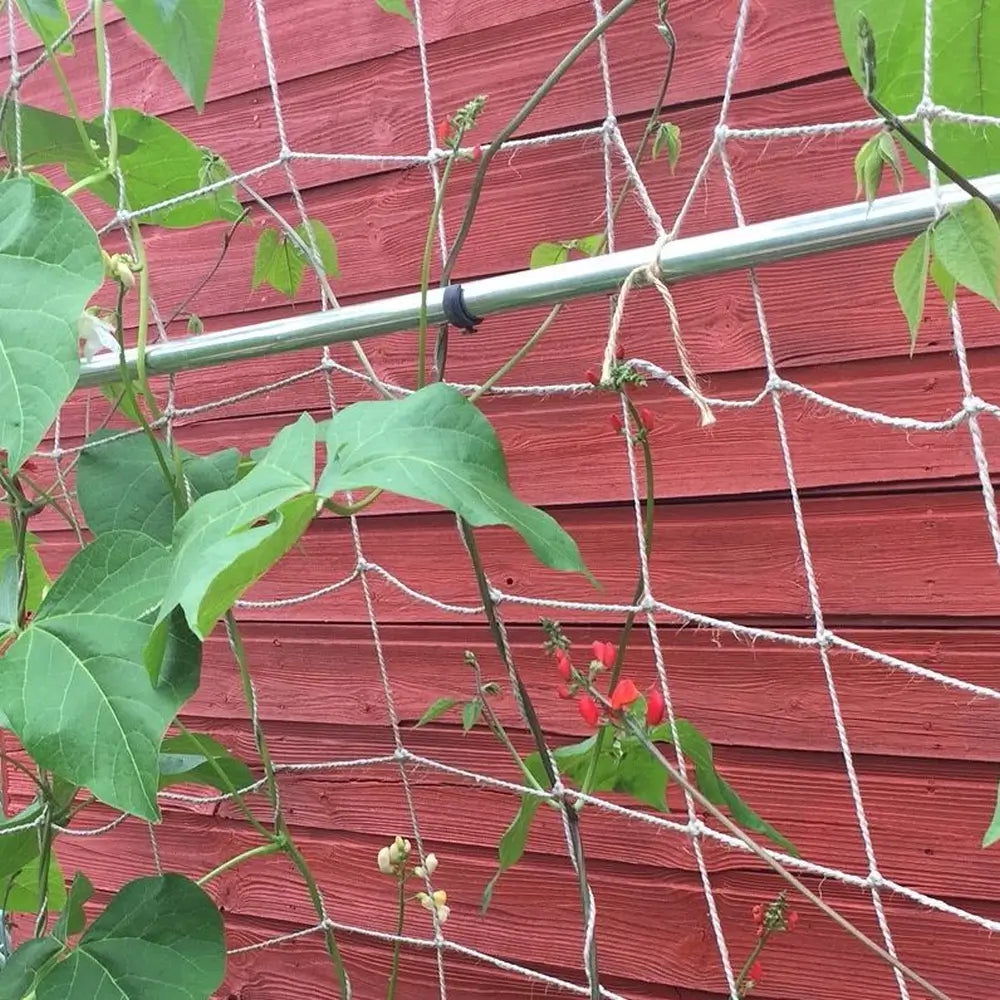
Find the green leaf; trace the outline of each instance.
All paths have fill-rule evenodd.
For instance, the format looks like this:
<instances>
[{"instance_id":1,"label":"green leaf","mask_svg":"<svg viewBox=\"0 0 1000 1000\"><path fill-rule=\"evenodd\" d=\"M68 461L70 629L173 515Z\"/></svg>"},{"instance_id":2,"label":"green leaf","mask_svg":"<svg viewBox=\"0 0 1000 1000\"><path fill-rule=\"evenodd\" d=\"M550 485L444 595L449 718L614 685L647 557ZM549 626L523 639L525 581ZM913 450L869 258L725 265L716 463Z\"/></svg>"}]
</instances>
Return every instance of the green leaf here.
<instances>
[{"instance_id":1,"label":"green leaf","mask_svg":"<svg viewBox=\"0 0 1000 1000\"><path fill-rule=\"evenodd\" d=\"M153 678L157 676L165 620L175 607L181 607L194 634L203 639L235 600L293 546L317 511L317 499L312 491L314 477L315 425L308 413L302 415L297 422L282 429L252 471L230 488L203 496L190 507L174 528L172 570L146 660Z\"/></svg>"},{"instance_id":2,"label":"green leaf","mask_svg":"<svg viewBox=\"0 0 1000 1000\"><path fill-rule=\"evenodd\" d=\"M993 57L1000 47L1000 21L992 4L979 0L933 0L931 71L934 103L956 111L991 116L1000 115L1000 63ZM922 98L923 80L925 0L833 0L843 49L854 78L861 84L862 72L857 43L857 14L862 11L870 23L876 49L876 97L897 116L914 112ZM934 149L959 173L969 178L1000 172L1000 148L995 127L973 127L963 123L936 121L932 127ZM907 156L926 174L927 163L904 142Z\"/></svg>"},{"instance_id":3,"label":"green leaf","mask_svg":"<svg viewBox=\"0 0 1000 1000\"><path fill-rule=\"evenodd\" d=\"M74 387L80 368L77 322L87 302L103 281L104 269L96 232L74 205L57 192L22 178L0 182L0 336L0 449L6 450L9 470L14 473L33 452Z\"/></svg>"},{"instance_id":4,"label":"green leaf","mask_svg":"<svg viewBox=\"0 0 1000 1000\"><path fill-rule=\"evenodd\" d=\"M119 437L118 432L98 431L86 440L88 446L80 455L77 470L77 486L80 505L89 528L96 535L115 530L139 531L166 545L171 542L174 522L173 500L151 446L143 435ZM224 490L235 482L239 451L229 448L204 458L181 449L182 466L195 499L215 491Z\"/></svg>"},{"instance_id":5,"label":"green leaf","mask_svg":"<svg viewBox=\"0 0 1000 1000\"><path fill-rule=\"evenodd\" d=\"M1000 226L988 207L976 198L970 200L951 210L932 227L933 251L935 258L958 283L1000 307Z\"/></svg>"},{"instance_id":6,"label":"green leaf","mask_svg":"<svg viewBox=\"0 0 1000 1000\"><path fill-rule=\"evenodd\" d=\"M543 242L536 245L531 252L529 267L533 269L563 263L568 260L569 249L565 243Z\"/></svg>"},{"instance_id":7,"label":"green leaf","mask_svg":"<svg viewBox=\"0 0 1000 1000\"><path fill-rule=\"evenodd\" d=\"M878 151L881 161L890 168L895 178L898 190L902 191L904 178L899 152L894 136L889 131L883 131L877 136L878 146Z\"/></svg>"},{"instance_id":8,"label":"green leaf","mask_svg":"<svg viewBox=\"0 0 1000 1000\"><path fill-rule=\"evenodd\" d=\"M1000 841L1000 789L998 787L997 800L992 819L982 838L982 847L985 848L989 847Z\"/></svg>"},{"instance_id":9,"label":"green leaf","mask_svg":"<svg viewBox=\"0 0 1000 1000\"><path fill-rule=\"evenodd\" d=\"M498 846L499 866L497 871L485 886L481 901L481 913L485 914L491 902L493 893L498 882L503 873L515 865L523 855L531 825L539 806L543 800L537 796L523 796L518 811L502 836Z\"/></svg>"},{"instance_id":10,"label":"green leaf","mask_svg":"<svg viewBox=\"0 0 1000 1000\"><path fill-rule=\"evenodd\" d=\"M799 856L795 846L751 809L715 770L712 747L708 740L688 720L678 719L676 723L683 753L695 766L695 778L698 789L714 804L728 809L734 821L744 828L764 835L791 854ZM669 723L663 723L650 732L650 739L654 742L673 742Z\"/></svg>"},{"instance_id":11,"label":"green leaf","mask_svg":"<svg viewBox=\"0 0 1000 1000\"><path fill-rule=\"evenodd\" d=\"M52 934L56 939L65 943L69 938L80 933L86 925L84 906L93 895L93 887L88 878L81 872L76 872L60 916L53 927Z\"/></svg>"},{"instance_id":12,"label":"green leaf","mask_svg":"<svg viewBox=\"0 0 1000 1000\"><path fill-rule=\"evenodd\" d=\"M0 708L23 746L37 764L78 785L85 786L107 804L151 821L159 817L156 801L159 745L180 704L174 688L168 685L153 686L141 660L150 634L150 626L114 614L84 612L35 619L8 649L0 676Z\"/></svg>"},{"instance_id":13,"label":"green leaf","mask_svg":"<svg viewBox=\"0 0 1000 1000\"><path fill-rule=\"evenodd\" d=\"M0 639L4 638L13 629L18 626L18 602L20 583L16 556L12 554L0 557Z\"/></svg>"},{"instance_id":14,"label":"green leaf","mask_svg":"<svg viewBox=\"0 0 1000 1000\"><path fill-rule=\"evenodd\" d=\"M27 580L26 609L33 612L39 607L43 595L50 583L50 579L38 554L39 537L29 532L26 537L26 556ZM8 558L13 557L16 551L11 524L7 521L0 520L0 564L5 564Z\"/></svg>"},{"instance_id":15,"label":"green leaf","mask_svg":"<svg viewBox=\"0 0 1000 1000\"><path fill-rule=\"evenodd\" d=\"M0 969L0 1000L38 1000L38 996L35 992L39 974L61 951L61 943L53 937L41 937L27 940L17 948Z\"/></svg>"},{"instance_id":16,"label":"green leaf","mask_svg":"<svg viewBox=\"0 0 1000 1000\"><path fill-rule=\"evenodd\" d=\"M200 317L195 314L191 314L188 319L187 324L187 332L189 335L196 336L204 333L204 324Z\"/></svg>"},{"instance_id":17,"label":"green leaf","mask_svg":"<svg viewBox=\"0 0 1000 1000\"><path fill-rule=\"evenodd\" d=\"M325 274L330 277L339 277L338 254L336 242L326 225L320 221L314 219L310 219L296 226L295 230L306 247L312 252L312 245L310 241L310 231L319 257L319 262Z\"/></svg>"},{"instance_id":18,"label":"green leaf","mask_svg":"<svg viewBox=\"0 0 1000 1000\"><path fill-rule=\"evenodd\" d=\"M40 38L47 48L52 48L56 41L70 28L70 20L64 0L14 0L23 18ZM57 50L61 54L72 54L74 49L70 36Z\"/></svg>"},{"instance_id":19,"label":"green leaf","mask_svg":"<svg viewBox=\"0 0 1000 1000\"><path fill-rule=\"evenodd\" d=\"M4 901L3 907L5 912L20 913L36 913L39 909L41 901L39 889L40 865L40 857L35 857L29 862L7 883L2 888L6 896L0 896ZM66 904L67 895L64 878L54 853L50 857L47 879L47 902L50 912L60 912Z\"/></svg>"},{"instance_id":20,"label":"green leaf","mask_svg":"<svg viewBox=\"0 0 1000 1000\"><path fill-rule=\"evenodd\" d=\"M458 703L457 699L442 697L434 701L415 724L415 728L422 726L438 718L455 707Z\"/></svg>"},{"instance_id":21,"label":"green leaf","mask_svg":"<svg viewBox=\"0 0 1000 1000\"><path fill-rule=\"evenodd\" d=\"M670 172L673 173L680 156L682 146L680 128L675 124L668 122L659 122L656 128L651 151L652 159L657 159L663 149L666 148Z\"/></svg>"},{"instance_id":22,"label":"green leaf","mask_svg":"<svg viewBox=\"0 0 1000 1000\"><path fill-rule=\"evenodd\" d=\"M225 0L114 0L133 30L144 39L166 64L180 85L199 111L203 110Z\"/></svg>"},{"instance_id":23,"label":"green leaf","mask_svg":"<svg viewBox=\"0 0 1000 1000\"><path fill-rule=\"evenodd\" d=\"M273 228L267 228L261 233L256 247L251 287L254 291L262 284L267 284L276 290L290 297L296 295L304 274L304 261L302 256L285 237Z\"/></svg>"},{"instance_id":24,"label":"green leaf","mask_svg":"<svg viewBox=\"0 0 1000 1000\"><path fill-rule=\"evenodd\" d=\"M123 107L112 112L119 139L119 167L125 183L125 199L130 211L140 211L156 204L197 191L204 184L206 152L163 120ZM231 186L141 215L142 224L185 229L216 221L235 221L243 212ZM110 178L90 186L91 192L116 209L119 201L117 181ZM94 171L92 166L83 166L77 160L64 163L68 174L75 180L82 180ZM103 136L103 119L96 119L87 127L90 134ZM221 0L194 0L209 6ZM149 6L149 0L135 0L137 6Z\"/></svg>"},{"instance_id":25,"label":"green leaf","mask_svg":"<svg viewBox=\"0 0 1000 1000\"><path fill-rule=\"evenodd\" d=\"M954 302L956 294L956 281L937 258L932 255L930 265L930 276L945 302L949 306Z\"/></svg>"},{"instance_id":26,"label":"green leaf","mask_svg":"<svg viewBox=\"0 0 1000 1000\"><path fill-rule=\"evenodd\" d=\"M130 210L139 211L169 199L179 198L229 174L229 169L222 158L199 146L164 121L134 109L120 108L111 112L118 136L118 161L125 184L125 200ZM72 118L29 105L21 104L21 160L28 167L59 163L76 182L92 176L103 168L108 154L103 115L83 125L89 143L85 145ZM140 217L143 224L186 229L214 221L236 221L243 213L231 184ZM109 177L90 185L90 191L115 209L119 205L118 181ZM0 139L9 158L14 156L16 142L13 113L4 116Z\"/></svg>"},{"instance_id":27,"label":"green leaf","mask_svg":"<svg viewBox=\"0 0 1000 1000\"><path fill-rule=\"evenodd\" d=\"M225 945L221 915L203 889L178 874L167 874L131 881L114 896L108 906L60 961L45 967L33 956L29 965L37 970L34 991L35 1000L208 1000L222 981L225 969ZM17 995L3 993L8 974L6 968L0 975L0 997ZM48 960L58 953L58 947L48 949ZM23 961L15 971L23 980Z\"/></svg>"},{"instance_id":28,"label":"green leaf","mask_svg":"<svg viewBox=\"0 0 1000 1000\"><path fill-rule=\"evenodd\" d=\"M100 387L101 393L115 409L131 423L136 426L141 426L142 421L140 418L139 411L126 391L124 383L117 380L102 383Z\"/></svg>"},{"instance_id":29,"label":"green leaf","mask_svg":"<svg viewBox=\"0 0 1000 1000\"><path fill-rule=\"evenodd\" d=\"M482 704L479 698L473 698L464 705L462 713L462 728L464 733L469 732L477 723L482 713Z\"/></svg>"},{"instance_id":30,"label":"green leaf","mask_svg":"<svg viewBox=\"0 0 1000 1000\"><path fill-rule=\"evenodd\" d=\"M503 873L513 867L522 858L531 825L539 806L544 800L536 795L523 795L517 813L502 836L498 846L498 869L484 888L481 903L481 912L485 914L490 904L494 890ZM547 787L546 775L538 753L533 753L522 759L522 763L527 772L532 776L539 787Z\"/></svg>"},{"instance_id":31,"label":"green leaf","mask_svg":"<svg viewBox=\"0 0 1000 1000\"><path fill-rule=\"evenodd\" d=\"M21 129L21 163L26 166L78 163L85 174L95 172L101 168L103 159L108 155L102 120L100 129L89 129L84 124L84 136L81 136L80 128L71 117L21 102L19 106ZM7 157L16 159L16 120L12 110L8 110L3 118L0 140Z\"/></svg>"},{"instance_id":32,"label":"green leaf","mask_svg":"<svg viewBox=\"0 0 1000 1000\"><path fill-rule=\"evenodd\" d=\"M521 535L541 562L554 569L589 574L573 539L546 513L519 501L509 489L506 463L499 440L486 417L457 390L442 383L434 383L400 400L355 403L341 411L329 423L326 443L327 461L317 491L323 498L345 490L376 487L451 509L474 527L505 524Z\"/></svg>"},{"instance_id":33,"label":"green leaf","mask_svg":"<svg viewBox=\"0 0 1000 1000\"><path fill-rule=\"evenodd\" d=\"M883 164L878 147L878 137L875 136L866 141L860 148L854 159L854 168L857 185L855 197L859 197L863 193L866 200L870 205L877 195L882 176Z\"/></svg>"},{"instance_id":34,"label":"green leaf","mask_svg":"<svg viewBox=\"0 0 1000 1000\"><path fill-rule=\"evenodd\" d=\"M169 549L149 536L138 531L116 530L101 535L78 552L52 586L35 617L36 622L55 617L91 612L139 620L157 608L168 578L170 559Z\"/></svg>"},{"instance_id":35,"label":"green leaf","mask_svg":"<svg viewBox=\"0 0 1000 1000\"><path fill-rule=\"evenodd\" d=\"M410 8L408 0L376 0L377 5L383 10L389 13L396 14L403 17L412 23L414 20L414 16Z\"/></svg>"},{"instance_id":36,"label":"green leaf","mask_svg":"<svg viewBox=\"0 0 1000 1000\"><path fill-rule=\"evenodd\" d=\"M243 789L253 784L255 780L253 773L248 766L210 736L197 733L186 733L164 739L160 749L160 789L179 784L199 784L215 788L224 793Z\"/></svg>"},{"instance_id":37,"label":"green leaf","mask_svg":"<svg viewBox=\"0 0 1000 1000\"><path fill-rule=\"evenodd\" d=\"M912 355L924 309L930 257L930 235L925 231L918 236L901 255L894 266L893 277L894 290L901 309L908 322L910 337L910 351Z\"/></svg>"},{"instance_id":38,"label":"green leaf","mask_svg":"<svg viewBox=\"0 0 1000 1000\"><path fill-rule=\"evenodd\" d=\"M596 233L574 241L574 248L588 257L592 257L603 252L605 246L606 240L604 233Z\"/></svg>"}]
</instances>

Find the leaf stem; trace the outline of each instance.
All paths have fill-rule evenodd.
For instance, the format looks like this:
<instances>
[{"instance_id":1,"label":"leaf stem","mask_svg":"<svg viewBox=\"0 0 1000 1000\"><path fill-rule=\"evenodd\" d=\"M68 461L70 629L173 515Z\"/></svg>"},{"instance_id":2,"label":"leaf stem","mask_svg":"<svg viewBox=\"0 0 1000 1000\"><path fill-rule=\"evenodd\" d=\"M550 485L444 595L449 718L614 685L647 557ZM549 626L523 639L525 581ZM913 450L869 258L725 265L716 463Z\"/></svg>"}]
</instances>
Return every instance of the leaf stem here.
<instances>
[{"instance_id":1,"label":"leaf stem","mask_svg":"<svg viewBox=\"0 0 1000 1000\"><path fill-rule=\"evenodd\" d=\"M70 198L81 190L88 188L106 179L111 176L111 172L106 168L102 169L91 174L67 187L62 193L65 197Z\"/></svg>"},{"instance_id":2,"label":"leaf stem","mask_svg":"<svg viewBox=\"0 0 1000 1000\"><path fill-rule=\"evenodd\" d=\"M377 500L384 492L382 488L374 488L357 502L341 505L329 498L323 500L323 507L328 510L340 516L351 516L365 509Z\"/></svg>"},{"instance_id":3,"label":"leaf stem","mask_svg":"<svg viewBox=\"0 0 1000 1000\"><path fill-rule=\"evenodd\" d=\"M285 844L281 838L275 838L269 842L247 850L231 858L219 865L197 880L197 885L202 886L223 873L253 858L278 853L284 850Z\"/></svg>"},{"instance_id":4,"label":"leaf stem","mask_svg":"<svg viewBox=\"0 0 1000 1000\"><path fill-rule=\"evenodd\" d=\"M106 104L109 88L109 82L106 55L106 40L103 5L105 0L94 0L93 15L98 83L102 106ZM117 172L118 158L118 139L116 126L110 108L106 108L105 127L108 146L108 156L107 169L113 176Z\"/></svg>"},{"instance_id":5,"label":"leaf stem","mask_svg":"<svg viewBox=\"0 0 1000 1000\"><path fill-rule=\"evenodd\" d=\"M402 871L398 879L397 886L397 909L396 924L391 969L387 985L386 1000L394 1000L396 991L401 951L401 938L404 926L406 897L405 888L406 872Z\"/></svg>"}]
</instances>

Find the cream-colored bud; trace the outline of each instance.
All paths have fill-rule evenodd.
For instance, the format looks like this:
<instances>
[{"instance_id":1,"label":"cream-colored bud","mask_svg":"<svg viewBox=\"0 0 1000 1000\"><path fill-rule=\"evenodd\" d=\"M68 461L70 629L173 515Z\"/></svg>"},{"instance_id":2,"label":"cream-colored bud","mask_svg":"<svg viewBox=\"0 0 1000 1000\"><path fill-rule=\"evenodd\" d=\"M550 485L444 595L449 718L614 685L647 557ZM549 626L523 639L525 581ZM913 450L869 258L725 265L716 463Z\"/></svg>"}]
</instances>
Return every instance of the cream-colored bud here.
<instances>
[{"instance_id":1,"label":"cream-colored bud","mask_svg":"<svg viewBox=\"0 0 1000 1000\"><path fill-rule=\"evenodd\" d=\"M390 875L394 874L394 868L389 847L382 847L378 853L378 868L383 874Z\"/></svg>"}]
</instances>

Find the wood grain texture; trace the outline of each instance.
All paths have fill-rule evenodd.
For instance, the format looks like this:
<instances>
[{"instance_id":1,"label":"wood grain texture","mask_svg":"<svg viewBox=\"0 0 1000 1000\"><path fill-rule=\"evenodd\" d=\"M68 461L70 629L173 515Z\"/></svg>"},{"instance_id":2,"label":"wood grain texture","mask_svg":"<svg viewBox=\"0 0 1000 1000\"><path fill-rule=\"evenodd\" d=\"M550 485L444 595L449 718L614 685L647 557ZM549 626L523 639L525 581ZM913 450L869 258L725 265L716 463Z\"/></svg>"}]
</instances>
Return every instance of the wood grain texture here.
<instances>
[{"instance_id":1,"label":"wood grain texture","mask_svg":"<svg viewBox=\"0 0 1000 1000\"><path fill-rule=\"evenodd\" d=\"M825 622L855 642L983 687L997 688L999 581L966 428L931 434L885 429L789 396L783 405ZM881 874L989 919L1000 919L998 853L978 846L996 796L999 703L832 649L831 668ZM637 397L655 412L657 525L652 565L652 592L675 608L812 635L811 609L771 404L723 412L711 432L697 430L694 410L674 392L651 386ZM666 613L657 618L673 703L714 741L719 771L811 861L865 876L867 866L822 666L815 650L688 626ZM624 450L608 425L611 397L487 398L520 495L549 509L574 536L604 589L539 568L510 531L479 533L493 582L522 601L502 608L525 680L554 744L588 734L540 650L539 614L561 617L582 657L593 638L612 639L623 615L598 608L559 610L532 600L627 602L636 579L635 528ZM890 282L900 242L759 269L768 332L781 372L817 392L859 407L930 420L951 417L963 400L946 311L931 295L914 360ZM514 811L514 796L429 765L407 767L420 834L442 860L439 877L453 907L450 940L579 983L582 920L558 816L541 809L523 863L500 883L490 914L478 916L479 892L494 870L496 841ZM266 3L289 145L300 152L422 155L429 143L413 28L367 1L299 4ZM396 746L360 583L299 604L241 608L263 721L278 762L316 764L390 754ZM635 1000L720 1000L726 991L692 848L681 833L589 808L581 820L596 895L603 984ZM435 117L482 91L490 98L477 138L489 139L593 20L592 3L551 0L499 5L477 0L423 2ZM379 846L413 826L395 764L282 775L282 801L337 920L384 932L392 926L392 887L374 865ZM441 765L517 780L496 741L480 730L463 737L453 720L415 731L411 726L435 696L468 694L467 648L508 688L482 619L417 601L374 573L369 576L395 711L407 749ZM339 301L349 304L414 289L431 195L427 172L382 162L297 161L291 165L311 215L328 223L340 248ZM279 142L253 5L229 3L205 115L196 116L167 72L108 7L116 99L167 119L244 170L275 158ZM498 157L457 275L462 280L524 268L537 241L576 237L599 228L605 197L601 139L592 135ZM828 0L754 0L728 120L731 127L786 126L866 115L844 71ZM305 407L325 418L330 400L321 374L211 410L199 407L317 366L319 350L182 375L175 386L178 440L201 453L235 442L247 452ZM681 50L666 115L682 127L685 152L673 177L660 160L642 172L663 221L670 226L714 137L738 5L675 0L670 9ZM851 201L858 132L813 139L731 140L726 144L747 218L755 222ZM750 399L764 387L762 336L746 273L679 284L675 293L687 346L708 391L730 400ZM435 600L473 608L478 602L452 517L390 497L360 518L364 557ZM890 1000L900 994L888 969L802 906L797 932L769 948L758 996L774 1000ZM886 910L898 952L956 1000L991 995L1000 951L975 925L886 894ZM316 917L286 862L268 858L227 873L211 885L236 948L311 926ZM234 956L219 1000L331 1000L337 994L318 940L310 937ZM255 229L240 231L214 282L190 304L211 331L316 309L317 285L308 277L295 303L249 286ZM168 801L157 837L164 866L197 875L256 842L228 805ZM638 5L608 37L612 92L627 142L635 144L659 83L664 52L648 5ZM602 297L573 303L506 384L573 384L599 362L608 329L608 302ZM347 524L325 517L249 596L263 602L297 597L345 578L357 563ZM705 840L705 859L734 963L753 943L751 907L772 898L781 885L752 858ZM191 233L148 232L156 305L168 317L216 261L224 227L208 226ZM203 686L185 719L252 760L254 753L237 677L219 633L207 642ZM124 881L154 867L148 830L132 820L102 838L59 838L60 863L92 874L102 902ZM524 126L522 137L599 125L607 111L595 53L589 53ZM475 336L452 338L449 377L466 384L484 379L536 328L544 309L489 319ZM529 999L555 990L449 951L443 958L449 997ZM623 333L629 355L678 368L661 301L647 291L630 297ZM988 304L961 299L975 393L1000 398L1000 343ZM386 945L354 933L343 940L357 999L383 997L390 956ZM681 236L732 227L734 217L722 173L713 167L691 205ZM381 378L412 386L414 335L409 330L366 345ZM64 409L58 445L73 449L107 411L95 393L79 393ZM434 949L405 951L402 1000L439 997ZM876 938L871 900L834 880L809 883ZM57 571L75 548L66 527L47 515L36 522L46 563ZM286 171L274 168L252 182L288 219L298 221ZM637 204L629 201L616 231L618 248L650 244L654 233ZM625 666L643 688L655 679L649 631L637 628ZM444 207L446 230L455 233L472 173L461 166ZM24 81L23 99L59 108L55 80L45 71ZM91 75L94 38L86 30L66 70L75 86ZM508 692L497 708L520 750L531 748ZM331 383L339 406L370 395L359 381L336 374ZM407 932L427 938L431 925L418 906L407 915ZM997 429L989 419L982 428L990 464L1000 461ZM18 33L21 66L39 50ZM91 808L80 820L97 825L112 814ZM82 90L84 113L96 111L95 93ZM346 347L331 356L356 368ZM684 805L671 788L675 820Z\"/></svg>"}]
</instances>

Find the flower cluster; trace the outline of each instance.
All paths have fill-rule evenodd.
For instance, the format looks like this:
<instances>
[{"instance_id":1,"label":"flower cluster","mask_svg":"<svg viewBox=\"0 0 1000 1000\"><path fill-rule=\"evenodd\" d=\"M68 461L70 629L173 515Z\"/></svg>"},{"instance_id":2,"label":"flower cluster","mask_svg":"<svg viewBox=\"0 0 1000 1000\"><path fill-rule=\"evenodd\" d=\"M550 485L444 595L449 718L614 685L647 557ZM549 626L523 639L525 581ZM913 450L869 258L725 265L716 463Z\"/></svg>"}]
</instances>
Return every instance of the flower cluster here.
<instances>
[{"instance_id":1,"label":"flower cluster","mask_svg":"<svg viewBox=\"0 0 1000 1000\"><path fill-rule=\"evenodd\" d=\"M799 918L798 913L788 908L786 895L783 891L776 899L767 905L756 904L750 912L756 928L757 944L748 959L748 963L741 977L740 996L746 998L761 981L764 975L764 968L760 956L769 937L776 932L791 932L795 927Z\"/></svg>"},{"instance_id":2,"label":"flower cluster","mask_svg":"<svg viewBox=\"0 0 1000 1000\"><path fill-rule=\"evenodd\" d=\"M439 146L443 149L457 150L466 132L473 128L486 103L486 96L479 95L464 105L453 114L438 122L436 128L436 139ZM466 154L473 160L477 160L481 155L481 148L476 146Z\"/></svg>"},{"instance_id":3,"label":"flower cluster","mask_svg":"<svg viewBox=\"0 0 1000 1000\"><path fill-rule=\"evenodd\" d=\"M546 647L554 661L556 669L563 683L557 688L557 695L564 700L576 700L579 713L588 725L596 727L602 722L602 707L590 692L600 674L607 670L613 671L618 660L618 648L611 642L596 639L591 646L591 658L585 670L574 669L569 650L569 642L562 633L557 623L543 620L542 625L548 636ZM610 693L611 715L617 715L631 708L643 698L642 714L647 726L657 726L665 718L665 700L657 685L643 695L631 678L620 678Z\"/></svg>"},{"instance_id":4,"label":"flower cluster","mask_svg":"<svg viewBox=\"0 0 1000 1000\"><path fill-rule=\"evenodd\" d=\"M402 884L412 877L428 883L440 864L434 853L428 853L421 864L410 867L412 848L410 840L397 835L392 843L380 849L377 856L378 869L385 875L394 877ZM442 924L447 920L450 913L445 890L437 890L430 892L418 891L413 898L430 912L436 913L438 921Z\"/></svg>"}]
</instances>

